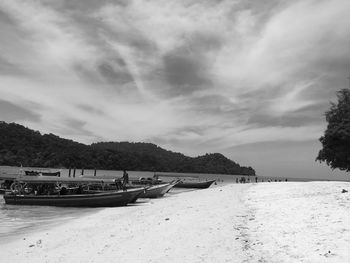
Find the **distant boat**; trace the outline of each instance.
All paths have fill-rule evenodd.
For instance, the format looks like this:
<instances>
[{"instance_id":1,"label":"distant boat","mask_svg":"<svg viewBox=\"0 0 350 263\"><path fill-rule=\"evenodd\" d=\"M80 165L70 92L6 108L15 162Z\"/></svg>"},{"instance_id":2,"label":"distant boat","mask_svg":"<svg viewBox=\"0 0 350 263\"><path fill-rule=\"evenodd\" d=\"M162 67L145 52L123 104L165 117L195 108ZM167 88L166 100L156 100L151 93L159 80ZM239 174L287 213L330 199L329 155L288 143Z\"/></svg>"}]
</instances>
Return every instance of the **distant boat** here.
<instances>
[{"instance_id":1,"label":"distant boat","mask_svg":"<svg viewBox=\"0 0 350 263\"><path fill-rule=\"evenodd\" d=\"M38 176L34 177L24 177L16 179L11 186L11 192L4 195L5 203L9 205L29 205L52 206L77 207L107 207L124 206L131 202L135 201L144 192L145 188L139 188L129 189L125 191L121 190L105 191L101 191L92 193L88 191L84 192L84 188L90 184L96 184L100 183L104 187L114 183L114 180L83 179L51 177L51 176Z\"/></svg>"},{"instance_id":2,"label":"distant boat","mask_svg":"<svg viewBox=\"0 0 350 263\"><path fill-rule=\"evenodd\" d=\"M200 182L187 181L189 182L184 181L180 181L176 183L174 187L181 188L192 188L203 189L208 188L212 185L211 184L215 182L217 180L212 180L208 181Z\"/></svg>"}]
</instances>

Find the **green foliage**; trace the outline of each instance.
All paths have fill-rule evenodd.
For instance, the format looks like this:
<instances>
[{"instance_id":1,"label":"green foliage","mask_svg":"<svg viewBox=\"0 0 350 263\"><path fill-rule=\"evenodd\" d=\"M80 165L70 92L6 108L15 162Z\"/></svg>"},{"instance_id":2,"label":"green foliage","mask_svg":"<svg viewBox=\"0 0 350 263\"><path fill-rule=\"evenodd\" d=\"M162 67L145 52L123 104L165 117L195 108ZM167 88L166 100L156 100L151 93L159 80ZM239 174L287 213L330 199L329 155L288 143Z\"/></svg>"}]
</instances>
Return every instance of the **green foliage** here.
<instances>
[{"instance_id":1,"label":"green foliage","mask_svg":"<svg viewBox=\"0 0 350 263\"><path fill-rule=\"evenodd\" d=\"M75 168L121 170L155 171L164 172L209 173L254 175L255 171L250 167L242 167L238 164L217 153L192 158L179 153L168 151L150 143L108 142L101 142L87 145L64 139L52 134L41 135L39 132L31 130L20 125L13 123L8 124L4 122L0 122L0 165L23 166L60 168Z\"/></svg>"},{"instance_id":2,"label":"green foliage","mask_svg":"<svg viewBox=\"0 0 350 263\"><path fill-rule=\"evenodd\" d=\"M343 170L350 171L350 89L344 89L337 92L338 104L331 103L331 107L326 113L326 118L328 125L324 135L319 139L323 147L320 151L316 159L321 162L325 162L333 169L337 168Z\"/></svg>"}]
</instances>

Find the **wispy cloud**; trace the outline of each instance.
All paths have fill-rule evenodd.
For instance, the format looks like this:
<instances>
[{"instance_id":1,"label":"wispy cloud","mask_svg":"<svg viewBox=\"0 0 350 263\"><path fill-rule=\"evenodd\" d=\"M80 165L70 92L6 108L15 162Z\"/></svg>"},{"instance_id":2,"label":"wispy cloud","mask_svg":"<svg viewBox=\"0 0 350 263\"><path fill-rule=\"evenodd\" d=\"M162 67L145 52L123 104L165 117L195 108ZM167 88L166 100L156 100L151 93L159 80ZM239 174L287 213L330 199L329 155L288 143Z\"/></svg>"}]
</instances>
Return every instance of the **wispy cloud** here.
<instances>
[{"instance_id":1,"label":"wispy cloud","mask_svg":"<svg viewBox=\"0 0 350 263\"><path fill-rule=\"evenodd\" d=\"M103 140L153 141L167 147L191 154L198 154L204 151L215 151L224 147L269 141L301 141L319 137L324 127L322 116L335 91L346 85L350 63L350 51L348 47L350 36L350 2L346 0L322 1L307 0L299 1L224 1L114 1L52 0L32 1L0 0L0 50L0 94L2 107L20 112L24 105L35 105L26 113L17 114L15 120L45 132L51 132L84 142ZM9 121L14 115L2 110L2 118Z\"/></svg>"}]
</instances>

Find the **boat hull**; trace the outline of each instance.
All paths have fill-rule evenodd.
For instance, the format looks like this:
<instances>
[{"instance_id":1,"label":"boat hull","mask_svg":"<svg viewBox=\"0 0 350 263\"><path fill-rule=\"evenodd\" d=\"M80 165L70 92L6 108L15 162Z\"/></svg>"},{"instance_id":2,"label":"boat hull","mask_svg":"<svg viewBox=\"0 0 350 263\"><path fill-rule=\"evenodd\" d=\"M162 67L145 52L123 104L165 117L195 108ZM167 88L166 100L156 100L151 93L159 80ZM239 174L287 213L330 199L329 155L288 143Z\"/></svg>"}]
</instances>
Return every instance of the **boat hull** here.
<instances>
[{"instance_id":1,"label":"boat hull","mask_svg":"<svg viewBox=\"0 0 350 263\"><path fill-rule=\"evenodd\" d=\"M174 188L174 184L170 183L166 183L166 184L155 185L150 187L146 189L144 193L139 196L142 198L156 198L164 196L164 194L168 192L173 186Z\"/></svg>"},{"instance_id":2,"label":"boat hull","mask_svg":"<svg viewBox=\"0 0 350 263\"><path fill-rule=\"evenodd\" d=\"M190 188L205 189L210 187L213 182L214 184L215 180L209 180L211 181L199 182L183 182L181 181L174 185L176 186L173 187L182 188Z\"/></svg>"},{"instance_id":3,"label":"boat hull","mask_svg":"<svg viewBox=\"0 0 350 263\"><path fill-rule=\"evenodd\" d=\"M31 195L20 195L6 194L4 195L5 203L9 205L30 205L49 206L72 207L109 207L124 206L131 202L136 200L144 191L143 187L137 189L133 189L126 191L115 191L96 193L92 194L68 195L37 195L39 196Z\"/></svg>"}]
</instances>

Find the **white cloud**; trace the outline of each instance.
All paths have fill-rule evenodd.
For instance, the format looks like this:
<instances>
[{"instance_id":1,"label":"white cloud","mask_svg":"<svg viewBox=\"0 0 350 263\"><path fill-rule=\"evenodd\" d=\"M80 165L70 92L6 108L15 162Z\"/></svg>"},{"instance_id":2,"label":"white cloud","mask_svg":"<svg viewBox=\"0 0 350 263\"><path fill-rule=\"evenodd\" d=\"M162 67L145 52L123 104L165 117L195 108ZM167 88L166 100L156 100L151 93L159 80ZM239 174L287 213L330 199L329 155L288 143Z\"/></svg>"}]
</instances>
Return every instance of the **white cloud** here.
<instances>
[{"instance_id":1,"label":"white cloud","mask_svg":"<svg viewBox=\"0 0 350 263\"><path fill-rule=\"evenodd\" d=\"M324 86L345 73L341 68L350 65L350 55L348 47L350 36L349 2L344 0L326 1L286 1L283 5L262 10L264 17L256 10L240 7L241 1L166 1L161 4L155 1L128 1L125 5L101 4L99 8L90 10L76 10L38 1L27 2L1 0L0 7L14 22L2 27L4 31L0 39L0 48L4 51L4 58L23 70L5 76L0 73L0 97L17 104L32 102L42 106L32 110L41 116L41 123L30 123L32 127L47 132L52 132L81 141L90 142L97 139L142 141L154 138L173 148L181 148L188 152L218 149L223 146L269 141L293 140L298 141L318 137L322 131L321 123L289 127L266 123L264 128L246 122L258 113L280 118L287 117L293 112L293 118L304 117L303 108L330 100ZM165 58L175 59L170 70L186 73L186 77L196 85L177 86L167 80L168 74L177 72L167 72ZM81 130L75 132L68 128L67 120L74 120L82 126ZM104 76L99 69L100 65L108 65ZM80 105L86 105L94 109L90 111ZM113 74L110 80L106 74Z\"/></svg>"},{"instance_id":2,"label":"white cloud","mask_svg":"<svg viewBox=\"0 0 350 263\"><path fill-rule=\"evenodd\" d=\"M59 13L48 7L43 6L37 2L9 1L1 1L0 3L2 10L7 12L18 24L19 29L22 30L24 35L27 39L27 46L26 44L28 58L24 61L12 54L12 58L16 58L18 62L21 62L31 69L36 69L40 72L44 70L48 72L55 69L65 71L67 66L74 64L76 60L87 63L92 59L96 59L98 53L96 49L85 41L79 28L75 28L73 21L61 13Z\"/></svg>"},{"instance_id":3,"label":"white cloud","mask_svg":"<svg viewBox=\"0 0 350 263\"><path fill-rule=\"evenodd\" d=\"M248 41L238 50L235 41L229 42L217 61L216 65L219 76L227 83L239 83L245 89L258 89L265 85L282 85L289 81L293 81L307 71L311 72L319 67L318 63L326 62L326 58L334 59L338 58L337 52L349 56L349 52L345 48L349 34L350 20L347 14L350 9L349 1L339 0L331 2L327 1L291 1L290 4L281 11L273 15L267 22L260 32L251 32L255 37ZM315 74L325 74L322 72L315 72Z\"/></svg>"}]
</instances>

